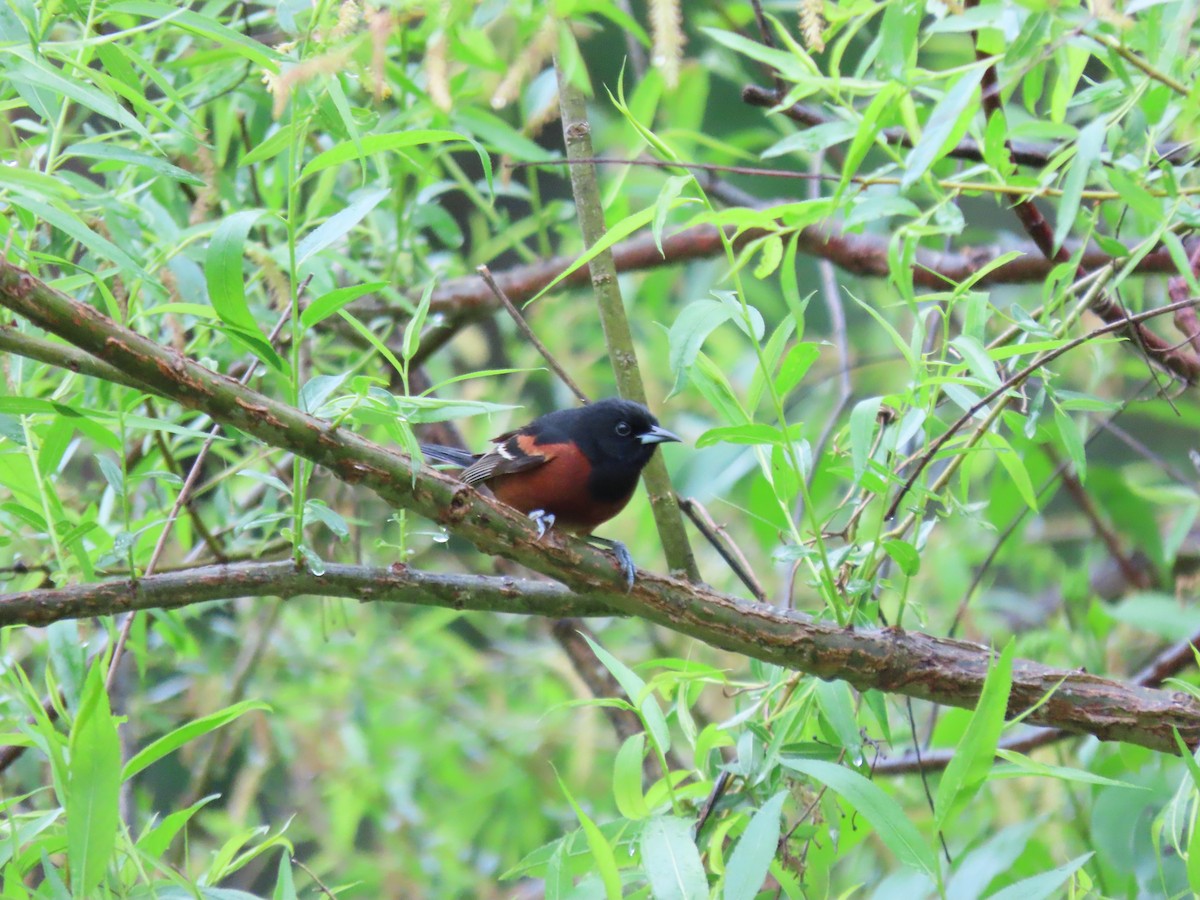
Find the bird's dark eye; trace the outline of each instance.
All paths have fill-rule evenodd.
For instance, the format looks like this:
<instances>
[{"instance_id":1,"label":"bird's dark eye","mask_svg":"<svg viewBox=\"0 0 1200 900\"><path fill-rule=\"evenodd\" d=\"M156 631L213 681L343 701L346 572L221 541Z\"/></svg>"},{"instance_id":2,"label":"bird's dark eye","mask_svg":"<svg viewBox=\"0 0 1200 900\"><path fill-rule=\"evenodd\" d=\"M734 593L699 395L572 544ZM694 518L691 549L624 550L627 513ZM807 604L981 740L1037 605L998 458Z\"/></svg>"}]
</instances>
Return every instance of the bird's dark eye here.
<instances>
[{"instance_id":1,"label":"bird's dark eye","mask_svg":"<svg viewBox=\"0 0 1200 900\"><path fill-rule=\"evenodd\" d=\"M626 421L619 421L615 427L615 432L618 436L625 437L631 435L631 427Z\"/></svg>"}]
</instances>

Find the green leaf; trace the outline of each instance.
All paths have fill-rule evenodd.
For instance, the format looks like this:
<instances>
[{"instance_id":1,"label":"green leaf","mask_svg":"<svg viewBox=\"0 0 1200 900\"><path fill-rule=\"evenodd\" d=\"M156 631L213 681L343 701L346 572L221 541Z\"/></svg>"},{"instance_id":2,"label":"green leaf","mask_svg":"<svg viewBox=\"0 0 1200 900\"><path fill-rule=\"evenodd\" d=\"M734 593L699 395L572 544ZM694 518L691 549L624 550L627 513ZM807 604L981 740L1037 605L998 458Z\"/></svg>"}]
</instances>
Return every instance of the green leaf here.
<instances>
[{"instance_id":1,"label":"green leaf","mask_svg":"<svg viewBox=\"0 0 1200 900\"><path fill-rule=\"evenodd\" d=\"M633 734L623 742L616 755L614 763L613 792L618 811L628 819L644 819L650 815L650 810L646 802L642 787L645 746L645 733Z\"/></svg>"},{"instance_id":2,"label":"green leaf","mask_svg":"<svg viewBox=\"0 0 1200 900\"><path fill-rule=\"evenodd\" d=\"M1150 223L1157 224L1164 219L1163 200L1154 196L1146 190L1126 172L1116 167L1107 167L1105 173L1111 186L1129 206L1137 214Z\"/></svg>"},{"instance_id":3,"label":"green leaf","mask_svg":"<svg viewBox=\"0 0 1200 900\"><path fill-rule=\"evenodd\" d=\"M115 846L119 825L118 807L121 763L117 724L111 712L104 682L107 656L101 655L94 660L85 685L78 712L72 725L69 746L68 780L64 805L67 815L67 855L73 895L81 897L93 896L104 877Z\"/></svg>"},{"instance_id":4,"label":"green leaf","mask_svg":"<svg viewBox=\"0 0 1200 900\"><path fill-rule=\"evenodd\" d=\"M1061 439L1075 470L1076 475L1080 483L1085 483L1087 475L1087 463L1086 446L1078 424L1075 420L1060 407L1056 406L1055 411L1055 420Z\"/></svg>"},{"instance_id":5,"label":"green leaf","mask_svg":"<svg viewBox=\"0 0 1200 900\"><path fill-rule=\"evenodd\" d=\"M306 329L315 325L355 300L369 293L379 291L388 286L387 282L378 281L364 284L348 286L332 290L320 296L305 308L300 317L301 326Z\"/></svg>"},{"instance_id":6,"label":"green leaf","mask_svg":"<svg viewBox=\"0 0 1200 900\"><path fill-rule=\"evenodd\" d=\"M984 896L986 888L999 875L1008 871L1026 848L1032 836L1041 828L1045 828L1045 819L1041 817L1027 819L994 832L966 853L955 856L953 869L946 886L945 896L957 900L974 900Z\"/></svg>"},{"instance_id":7,"label":"green leaf","mask_svg":"<svg viewBox=\"0 0 1200 900\"><path fill-rule=\"evenodd\" d=\"M692 383L710 405L720 413L721 417L727 421L744 423L748 421L748 416L742 408L726 376L712 359L701 352L697 356L689 375Z\"/></svg>"},{"instance_id":8,"label":"green leaf","mask_svg":"<svg viewBox=\"0 0 1200 900\"><path fill-rule=\"evenodd\" d=\"M852 806L873 828L883 842L901 862L936 879L939 873L935 855L899 803L877 785L849 768L820 760L784 757L780 761L785 766L801 773L826 786Z\"/></svg>"},{"instance_id":9,"label":"green leaf","mask_svg":"<svg viewBox=\"0 0 1200 900\"><path fill-rule=\"evenodd\" d=\"M759 280L765 280L776 271L784 255L784 247L782 239L779 235L773 234L764 239L759 245L760 249L760 259L753 272L754 277Z\"/></svg>"},{"instance_id":10,"label":"green leaf","mask_svg":"<svg viewBox=\"0 0 1200 900\"><path fill-rule=\"evenodd\" d=\"M707 337L719 326L733 317L735 311L728 305L712 299L703 299L692 302L682 309L670 329L668 335L670 369L676 380L669 397L677 394L686 382L688 369L693 365Z\"/></svg>"},{"instance_id":11,"label":"green leaf","mask_svg":"<svg viewBox=\"0 0 1200 900\"><path fill-rule=\"evenodd\" d=\"M157 761L168 755L187 743L213 731L235 720L248 712L255 710L268 711L272 708L263 702L247 700L186 723L152 742L132 757L125 765L121 775L122 780L130 779Z\"/></svg>"},{"instance_id":12,"label":"green leaf","mask_svg":"<svg viewBox=\"0 0 1200 900\"><path fill-rule=\"evenodd\" d=\"M1083 866L1094 854L1090 852L1080 856L1057 868L1016 882L991 895L989 900L1044 900L1044 898L1064 896L1060 891L1063 886L1079 868Z\"/></svg>"},{"instance_id":13,"label":"green leaf","mask_svg":"<svg viewBox=\"0 0 1200 900\"><path fill-rule=\"evenodd\" d=\"M734 426L723 426L710 429L699 436L695 443L696 448L700 449L720 443L752 445L778 445L784 442L783 432L771 425L754 423Z\"/></svg>"},{"instance_id":14,"label":"green leaf","mask_svg":"<svg viewBox=\"0 0 1200 900\"><path fill-rule=\"evenodd\" d=\"M115 122L152 144L155 140L138 119L129 113L117 100L78 77L67 77L39 58L23 58L21 62L7 69L7 77L16 82L23 82L46 89L57 95L68 98L79 105ZM26 49L19 50L9 47L9 51L21 55Z\"/></svg>"},{"instance_id":15,"label":"green leaf","mask_svg":"<svg viewBox=\"0 0 1200 900\"><path fill-rule=\"evenodd\" d=\"M151 858L159 857L167 851L176 836L202 807L217 799L218 795L209 795L186 808L178 810L164 817L161 822L138 839L137 847Z\"/></svg>"},{"instance_id":16,"label":"green leaf","mask_svg":"<svg viewBox=\"0 0 1200 900\"><path fill-rule=\"evenodd\" d=\"M775 383L777 393L785 399L799 384L820 355L820 345L813 343L807 342L797 344L790 348L782 363Z\"/></svg>"},{"instance_id":17,"label":"green leaf","mask_svg":"<svg viewBox=\"0 0 1200 900\"><path fill-rule=\"evenodd\" d=\"M984 65L977 65L962 73L933 109L919 139L907 157L900 187L903 192L923 177L930 167L960 141L966 131L977 108L972 102L986 68Z\"/></svg>"},{"instance_id":18,"label":"green leaf","mask_svg":"<svg viewBox=\"0 0 1200 900\"><path fill-rule=\"evenodd\" d=\"M557 154L551 152L515 129L502 119L482 109L463 106L453 109L453 124L461 124L468 127L463 130L484 141L502 154L524 161L548 161L555 158Z\"/></svg>"},{"instance_id":19,"label":"green leaf","mask_svg":"<svg viewBox=\"0 0 1200 900\"><path fill-rule=\"evenodd\" d=\"M981 381L990 389L998 388L1001 383L996 367L987 350L979 340L967 334L959 334L950 343L963 358L972 374Z\"/></svg>"},{"instance_id":20,"label":"green leaf","mask_svg":"<svg viewBox=\"0 0 1200 900\"><path fill-rule=\"evenodd\" d=\"M1012 666L1016 643L1011 638L1001 654L992 661L978 702L956 751L939 782L934 807L936 811L935 826L940 831L951 818L961 812L961 807L972 798L988 777L994 764L998 739L1003 728L1012 681Z\"/></svg>"},{"instance_id":21,"label":"green leaf","mask_svg":"<svg viewBox=\"0 0 1200 900\"><path fill-rule=\"evenodd\" d=\"M1170 229L1164 229L1161 233L1161 240L1166 247L1176 267L1178 274L1184 278L1187 283L1189 294L1193 297L1200 296L1200 283L1197 279L1189 260L1187 251L1178 235Z\"/></svg>"},{"instance_id":22,"label":"green leaf","mask_svg":"<svg viewBox=\"0 0 1200 900\"><path fill-rule=\"evenodd\" d=\"M407 324L403 335L402 354L406 361L411 361L418 349L422 329L429 310L435 281L431 279L424 290L414 314Z\"/></svg>"},{"instance_id":23,"label":"green leaf","mask_svg":"<svg viewBox=\"0 0 1200 900\"><path fill-rule=\"evenodd\" d=\"M658 252L665 256L662 246L662 236L669 213L678 205L679 196L685 188L693 182L693 177L689 175L669 176L665 180L654 205L655 214L652 224L652 232Z\"/></svg>"},{"instance_id":24,"label":"green leaf","mask_svg":"<svg viewBox=\"0 0 1200 900\"><path fill-rule=\"evenodd\" d=\"M1022 499L1035 513L1038 509L1037 498L1030 477L1022 459L1013 449L1010 443L1000 434L993 432L989 432L984 435L985 440L996 452L997 458L1006 471L1014 487Z\"/></svg>"},{"instance_id":25,"label":"green leaf","mask_svg":"<svg viewBox=\"0 0 1200 900\"><path fill-rule=\"evenodd\" d=\"M210 301L221 320L240 331L265 338L249 308L246 299L243 267L244 247L251 229L263 214L262 210L252 209L238 212L226 217L217 228L212 237L206 254L205 271Z\"/></svg>"},{"instance_id":26,"label":"green leaf","mask_svg":"<svg viewBox=\"0 0 1200 900\"><path fill-rule=\"evenodd\" d=\"M364 192L347 206L331 216L304 237L296 246L297 264L302 264L315 254L328 247L343 237L353 228L390 193L390 188L378 188Z\"/></svg>"},{"instance_id":27,"label":"green leaf","mask_svg":"<svg viewBox=\"0 0 1200 900\"><path fill-rule=\"evenodd\" d=\"M1149 787L1102 776L1089 771L1065 766L1054 765L1038 761L1016 751L1001 749L996 749L996 756L1005 761L1009 765L993 767L988 776L988 781L995 781L1026 777L1046 777L1064 781L1134 790L1148 791ZM1200 767L1196 770L1197 786L1200 786Z\"/></svg>"},{"instance_id":28,"label":"green leaf","mask_svg":"<svg viewBox=\"0 0 1200 900\"><path fill-rule=\"evenodd\" d=\"M188 171L159 158L111 143L103 142L75 143L65 150L63 156L70 157L85 158L122 163L139 167L181 183L199 186L206 185L205 181Z\"/></svg>"},{"instance_id":29,"label":"green leaf","mask_svg":"<svg viewBox=\"0 0 1200 900\"><path fill-rule=\"evenodd\" d=\"M106 6L105 16L117 13L130 13L154 19L168 19L156 27L163 29L174 27L208 38L217 46L249 60L271 72L278 71L277 61L283 57L266 44L219 23L213 18L173 5L143 0L126 0Z\"/></svg>"},{"instance_id":30,"label":"green leaf","mask_svg":"<svg viewBox=\"0 0 1200 900\"><path fill-rule=\"evenodd\" d=\"M674 816L660 816L649 819L642 831L640 845L642 865L646 873L654 900L705 900L709 896L708 883L701 858L692 835L693 822Z\"/></svg>"},{"instance_id":31,"label":"green leaf","mask_svg":"<svg viewBox=\"0 0 1200 900\"><path fill-rule=\"evenodd\" d=\"M766 46L761 42L736 33L709 27L700 29L719 43L749 58L766 65L773 71L777 71L788 80L798 82L806 81L821 74L813 61L785 51Z\"/></svg>"},{"instance_id":32,"label":"green leaf","mask_svg":"<svg viewBox=\"0 0 1200 900\"><path fill-rule=\"evenodd\" d=\"M468 143L474 148L480 160L490 189L492 182L492 170L490 158L485 150L473 139L457 132L445 130L417 130L367 135L357 140L343 142L317 155L302 170L301 177L305 178L317 172L349 161L362 159L378 153L389 152L411 147L460 142Z\"/></svg>"},{"instance_id":33,"label":"green leaf","mask_svg":"<svg viewBox=\"0 0 1200 900\"><path fill-rule=\"evenodd\" d=\"M827 723L831 726L841 746L851 753L851 758L856 758L861 754L862 740L855 712L854 700L848 685L841 681L829 682L816 678L815 685L815 694L818 706Z\"/></svg>"},{"instance_id":34,"label":"green leaf","mask_svg":"<svg viewBox=\"0 0 1200 900\"><path fill-rule=\"evenodd\" d=\"M526 305L538 300L571 274L617 243L651 222L656 212L656 208L652 206L624 218L607 230L603 237L590 247L530 299Z\"/></svg>"},{"instance_id":35,"label":"green leaf","mask_svg":"<svg viewBox=\"0 0 1200 900\"><path fill-rule=\"evenodd\" d=\"M267 138L259 143L237 161L239 167L249 166L272 158L284 150L292 140L294 125L290 123L284 123Z\"/></svg>"},{"instance_id":36,"label":"green leaf","mask_svg":"<svg viewBox=\"0 0 1200 900\"><path fill-rule=\"evenodd\" d=\"M897 539L890 539L882 542L882 547L887 554L897 565L905 576L912 577L919 573L920 565L920 556L916 548L909 542Z\"/></svg>"},{"instance_id":37,"label":"green leaf","mask_svg":"<svg viewBox=\"0 0 1200 900\"><path fill-rule=\"evenodd\" d=\"M776 327L770 338L763 347L759 363L755 368L750 386L746 393L746 407L752 409L757 409L767 385L767 379L772 377L779 365L787 344L795 327L795 321L790 317L786 317Z\"/></svg>"},{"instance_id":38,"label":"green leaf","mask_svg":"<svg viewBox=\"0 0 1200 900\"><path fill-rule=\"evenodd\" d=\"M1095 163L1099 160L1108 126L1107 120L1101 115L1082 129L1076 142L1076 153L1063 182L1062 197L1058 205L1053 247L1056 253L1070 234L1077 216L1082 193Z\"/></svg>"},{"instance_id":39,"label":"green leaf","mask_svg":"<svg viewBox=\"0 0 1200 900\"><path fill-rule=\"evenodd\" d=\"M41 219L74 239L100 258L112 261L122 268L145 278L145 273L140 264L115 244L91 229L72 213L31 198L21 199L20 205Z\"/></svg>"},{"instance_id":40,"label":"green leaf","mask_svg":"<svg viewBox=\"0 0 1200 900\"><path fill-rule=\"evenodd\" d=\"M601 830L576 802L560 777L558 781L560 788L575 812L586 838L597 871L603 883L607 900L621 900L622 894L620 876L612 846L608 842Z\"/></svg>"},{"instance_id":41,"label":"green leaf","mask_svg":"<svg viewBox=\"0 0 1200 900\"><path fill-rule=\"evenodd\" d=\"M726 864L723 894L723 900L754 900L762 886L775 855L781 832L781 816L783 804L788 796L788 791L781 791L768 800L752 817Z\"/></svg>"},{"instance_id":42,"label":"green leaf","mask_svg":"<svg viewBox=\"0 0 1200 900\"><path fill-rule=\"evenodd\" d=\"M289 853L283 853L280 858L275 889L271 900L297 900L298 895L295 888Z\"/></svg>"},{"instance_id":43,"label":"green leaf","mask_svg":"<svg viewBox=\"0 0 1200 900\"><path fill-rule=\"evenodd\" d=\"M645 682L623 663L586 635L583 636L597 657L619 683L633 704L638 708L641 718L658 750L664 754L670 749L670 732L663 713L652 690L647 689Z\"/></svg>"},{"instance_id":44,"label":"green leaf","mask_svg":"<svg viewBox=\"0 0 1200 900\"><path fill-rule=\"evenodd\" d=\"M87 678L87 662L85 649L80 643L78 622L67 620L51 623L46 630L50 651L49 660L68 707L78 709L81 701L81 692Z\"/></svg>"},{"instance_id":45,"label":"green leaf","mask_svg":"<svg viewBox=\"0 0 1200 900\"><path fill-rule=\"evenodd\" d=\"M863 112L855 136L848 149L842 167L842 177L834 196L840 197L853 176L855 176L867 153L875 143L880 129L879 120L885 113L894 109L899 94L904 90L898 82L887 82L877 93ZM889 4L889 10L898 4Z\"/></svg>"}]
</instances>

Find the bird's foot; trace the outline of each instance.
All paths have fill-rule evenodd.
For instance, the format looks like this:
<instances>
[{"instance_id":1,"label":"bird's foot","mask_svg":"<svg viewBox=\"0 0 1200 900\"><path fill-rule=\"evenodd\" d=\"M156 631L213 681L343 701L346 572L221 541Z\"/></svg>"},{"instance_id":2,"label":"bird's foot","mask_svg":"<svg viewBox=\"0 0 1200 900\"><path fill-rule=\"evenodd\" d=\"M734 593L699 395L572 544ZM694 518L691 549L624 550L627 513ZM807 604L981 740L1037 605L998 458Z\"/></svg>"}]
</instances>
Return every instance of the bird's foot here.
<instances>
[{"instance_id":1,"label":"bird's foot","mask_svg":"<svg viewBox=\"0 0 1200 900\"><path fill-rule=\"evenodd\" d=\"M589 543L602 549L610 550L614 555L622 572L625 576L627 585L627 591L631 590L635 580L636 569L631 555L627 548L622 542L599 537L593 535L586 538Z\"/></svg>"},{"instance_id":2,"label":"bird's foot","mask_svg":"<svg viewBox=\"0 0 1200 900\"><path fill-rule=\"evenodd\" d=\"M541 540L544 536L553 526L556 518L554 514L541 509L537 509L530 512L528 516L536 524L538 532L538 540Z\"/></svg>"}]
</instances>

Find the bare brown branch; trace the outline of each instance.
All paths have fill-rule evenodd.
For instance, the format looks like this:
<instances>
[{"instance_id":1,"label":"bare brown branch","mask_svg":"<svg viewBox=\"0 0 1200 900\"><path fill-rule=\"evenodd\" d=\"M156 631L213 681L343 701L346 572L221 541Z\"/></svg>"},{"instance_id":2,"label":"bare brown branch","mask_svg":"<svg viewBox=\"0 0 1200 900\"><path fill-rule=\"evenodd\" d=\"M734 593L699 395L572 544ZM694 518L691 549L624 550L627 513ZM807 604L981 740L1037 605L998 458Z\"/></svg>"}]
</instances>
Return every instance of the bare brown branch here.
<instances>
[{"instance_id":1,"label":"bare brown branch","mask_svg":"<svg viewBox=\"0 0 1200 900\"><path fill-rule=\"evenodd\" d=\"M989 669L992 651L976 644L893 629L851 630L798 613L746 601L675 579L641 572L629 593L613 558L577 539L553 534L542 540L526 517L433 470L415 467L410 459L247 388L129 330L12 266L0 263L0 304L179 402L264 443L302 455L347 482L360 484L394 506L408 508L440 523L485 552L513 559L564 583L534 589L542 594L558 590L563 600L580 595L613 613L637 616L724 649L831 680L842 679L860 690L875 689L960 707L974 707ZM1029 661L1015 663L1009 713L1030 711L1028 721L1174 753L1176 728L1191 747L1200 744L1200 702L1186 694L1126 685L1083 672L1056 669ZM118 609L133 609L147 581L108 583L104 588ZM54 594L37 594L8 599L49 622ZM68 589L87 614L99 614L94 585ZM474 589L449 597L459 609L476 602ZM273 582L265 591L278 596L285 588ZM248 593L245 583L236 586L236 596Z\"/></svg>"}]
</instances>

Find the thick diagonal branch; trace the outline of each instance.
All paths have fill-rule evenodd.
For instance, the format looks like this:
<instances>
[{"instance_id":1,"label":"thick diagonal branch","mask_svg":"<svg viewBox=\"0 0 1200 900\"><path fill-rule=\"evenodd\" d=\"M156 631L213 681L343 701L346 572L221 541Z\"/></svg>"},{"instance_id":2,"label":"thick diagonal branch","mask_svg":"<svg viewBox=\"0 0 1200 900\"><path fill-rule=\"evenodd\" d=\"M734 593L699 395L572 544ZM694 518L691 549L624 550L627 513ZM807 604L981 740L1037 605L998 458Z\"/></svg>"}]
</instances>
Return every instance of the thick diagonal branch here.
<instances>
[{"instance_id":1,"label":"thick diagonal branch","mask_svg":"<svg viewBox=\"0 0 1200 900\"><path fill-rule=\"evenodd\" d=\"M294 452L330 469L337 477L373 491L388 503L413 510L440 523L486 552L508 557L563 582L566 596L584 595L620 613L644 618L721 648L824 678L844 680L862 690L875 689L962 707L975 706L993 654L979 645L897 630L849 630L797 613L724 595L704 587L642 572L628 594L613 558L579 541L560 536L541 541L526 517L435 471L414 467L410 459L247 388L129 330L10 265L0 263L0 304L182 404L271 446ZM1027 721L1173 752L1175 728L1193 748L1200 742L1200 702L1186 694L1126 685L1081 672L1060 670L1021 660L1014 665L1010 713L1032 710ZM136 592L139 585L125 582L123 593Z\"/></svg>"},{"instance_id":2,"label":"thick diagonal branch","mask_svg":"<svg viewBox=\"0 0 1200 900\"><path fill-rule=\"evenodd\" d=\"M957 705L973 706L988 669L990 651L976 644L892 629L855 631L762 604L751 604L678 582L643 577L632 596L619 587L597 585L584 594L561 585L500 577L431 574L397 566L389 569L330 564L320 576L299 569L290 561L212 566L153 576L136 581L123 580L0 595L0 624L44 625L65 618L102 615L137 609L182 607L196 603L244 597L340 596L365 601L395 602L542 615L640 615L722 647L830 679L846 680L860 689L874 688ZM1049 700L1029 717L1029 721L1109 739L1121 739L1162 750L1173 750L1172 728L1178 728L1192 745L1200 735L1200 704L1189 696L1122 683L1020 660L1014 666L1010 714L1021 712L1048 695Z\"/></svg>"}]
</instances>

